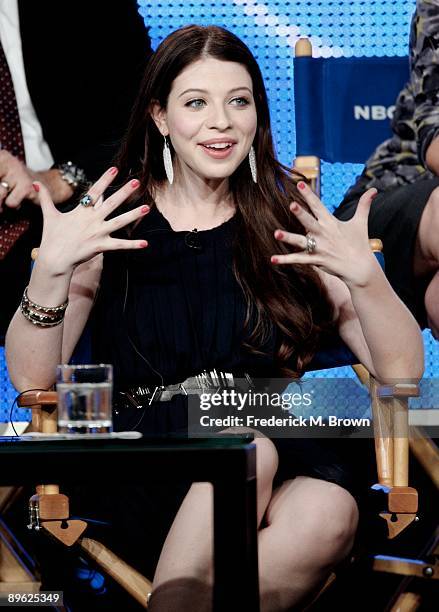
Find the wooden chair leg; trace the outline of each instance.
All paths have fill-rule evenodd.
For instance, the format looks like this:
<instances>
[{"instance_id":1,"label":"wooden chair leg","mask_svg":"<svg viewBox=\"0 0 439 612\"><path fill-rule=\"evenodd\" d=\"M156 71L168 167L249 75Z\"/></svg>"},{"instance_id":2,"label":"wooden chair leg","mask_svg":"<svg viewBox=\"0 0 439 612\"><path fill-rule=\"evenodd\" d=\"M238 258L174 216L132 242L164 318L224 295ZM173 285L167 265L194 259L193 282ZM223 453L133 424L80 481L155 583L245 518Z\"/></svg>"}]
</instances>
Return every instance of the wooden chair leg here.
<instances>
[{"instance_id":1,"label":"wooden chair leg","mask_svg":"<svg viewBox=\"0 0 439 612\"><path fill-rule=\"evenodd\" d=\"M313 606L319 599L330 587L334 583L337 578L336 573L332 572L318 592L309 604L304 608L303 607L303 612L312 612Z\"/></svg>"},{"instance_id":2,"label":"wooden chair leg","mask_svg":"<svg viewBox=\"0 0 439 612\"><path fill-rule=\"evenodd\" d=\"M372 379L370 385L375 446L377 463L378 483L385 486L392 487L394 479L394 465L393 430L393 417L389 399L384 399L379 396L379 385Z\"/></svg>"},{"instance_id":3,"label":"wooden chair leg","mask_svg":"<svg viewBox=\"0 0 439 612\"><path fill-rule=\"evenodd\" d=\"M408 592L404 593L401 593L397 600L389 612L414 612L418 610L421 604L421 598L419 594Z\"/></svg>"},{"instance_id":4,"label":"wooden chair leg","mask_svg":"<svg viewBox=\"0 0 439 612\"><path fill-rule=\"evenodd\" d=\"M22 548L4 522L0 518L0 592L16 593L21 592L27 592L32 593L39 592L41 584L34 572L34 569L24 554Z\"/></svg>"},{"instance_id":5,"label":"wooden chair leg","mask_svg":"<svg viewBox=\"0 0 439 612\"><path fill-rule=\"evenodd\" d=\"M76 544L123 588L141 605L146 609L148 597L152 590L152 583L147 579L99 542L82 536L87 526L85 521L69 519L69 499L60 493L58 485L51 484L37 485L36 494L30 499L30 527L43 530L67 546ZM57 393L53 391L39 391L24 393L19 400L19 407L32 408L32 430L50 434L57 432Z\"/></svg>"},{"instance_id":6,"label":"wooden chair leg","mask_svg":"<svg viewBox=\"0 0 439 612\"><path fill-rule=\"evenodd\" d=\"M417 519L418 499L417 490L408 486L409 441L408 412L408 397L416 397L419 393L419 385L411 384L380 385L371 377L369 387L371 396L378 477L378 485L374 488L380 488L387 496L387 510L379 514L386 521L389 539L394 538Z\"/></svg>"},{"instance_id":7,"label":"wooden chair leg","mask_svg":"<svg viewBox=\"0 0 439 612\"><path fill-rule=\"evenodd\" d=\"M422 428L412 426L410 429L410 435L409 442L411 451L437 488L439 491L439 449L435 443L426 435Z\"/></svg>"},{"instance_id":8,"label":"wooden chair leg","mask_svg":"<svg viewBox=\"0 0 439 612\"><path fill-rule=\"evenodd\" d=\"M92 559L142 606L147 609L148 597L152 590L152 583L146 578L99 542L82 536L88 524L81 520L73 520L69 518L69 502L68 497L59 493L59 486L51 485L37 485L37 492L30 500L30 527L43 530L67 546L78 544Z\"/></svg>"},{"instance_id":9,"label":"wooden chair leg","mask_svg":"<svg viewBox=\"0 0 439 612\"><path fill-rule=\"evenodd\" d=\"M15 503L15 501L21 497L23 493L23 487L11 486L6 487L0 487L0 515L6 513L11 506Z\"/></svg>"},{"instance_id":10,"label":"wooden chair leg","mask_svg":"<svg viewBox=\"0 0 439 612\"><path fill-rule=\"evenodd\" d=\"M78 542L83 550L121 586L142 606L147 609L148 594L152 592L152 582L147 579L99 542L89 538L83 537Z\"/></svg>"}]
</instances>

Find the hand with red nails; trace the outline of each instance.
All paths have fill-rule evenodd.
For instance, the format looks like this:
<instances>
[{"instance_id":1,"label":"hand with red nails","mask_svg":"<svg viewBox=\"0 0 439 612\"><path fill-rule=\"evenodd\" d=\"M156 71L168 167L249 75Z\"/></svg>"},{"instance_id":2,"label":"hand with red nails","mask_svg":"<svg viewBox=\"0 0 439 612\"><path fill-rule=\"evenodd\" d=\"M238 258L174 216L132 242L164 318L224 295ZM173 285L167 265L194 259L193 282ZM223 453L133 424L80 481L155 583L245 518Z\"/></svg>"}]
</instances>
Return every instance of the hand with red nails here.
<instances>
[{"instance_id":1,"label":"hand with red nails","mask_svg":"<svg viewBox=\"0 0 439 612\"><path fill-rule=\"evenodd\" d=\"M276 230L275 235L276 239L293 247L294 251L288 254L274 254L271 261L276 264L309 264L341 279L348 285L364 285L376 272L379 266L370 248L368 240L368 218L370 206L377 192L374 188L366 191L360 199L355 216L347 222L340 221L331 214L320 200L304 182L300 182L298 186L305 201L309 207L309 213L298 202L292 202L290 209L302 226L306 235L292 233L282 230Z\"/></svg>"},{"instance_id":2,"label":"hand with red nails","mask_svg":"<svg viewBox=\"0 0 439 612\"><path fill-rule=\"evenodd\" d=\"M117 168L109 168L87 192L93 205L77 205L71 212L61 213L55 207L48 190L42 183L34 182L34 191L40 201L43 217L43 234L38 256L39 265L43 265L54 274L60 275L72 272L76 266L93 258L104 251L127 250L143 248L147 246L147 241L115 238L110 234L138 220L149 212L149 207L144 205L107 220L108 216L114 211L138 188L139 182L135 179L126 184L104 200L102 196L117 174Z\"/></svg>"},{"instance_id":3,"label":"hand with red nails","mask_svg":"<svg viewBox=\"0 0 439 612\"><path fill-rule=\"evenodd\" d=\"M0 213L6 208L19 209L24 200L30 201L35 204L39 203L37 195L32 186L34 181L38 181L44 183L47 187L55 204L59 204L66 201L73 195L73 191L66 181L62 179L59 171L55 168L42 171L33 171L16 157L6 150L0 150L0 179L4 184L0 186Z\"/></svg>"}]
</instances>

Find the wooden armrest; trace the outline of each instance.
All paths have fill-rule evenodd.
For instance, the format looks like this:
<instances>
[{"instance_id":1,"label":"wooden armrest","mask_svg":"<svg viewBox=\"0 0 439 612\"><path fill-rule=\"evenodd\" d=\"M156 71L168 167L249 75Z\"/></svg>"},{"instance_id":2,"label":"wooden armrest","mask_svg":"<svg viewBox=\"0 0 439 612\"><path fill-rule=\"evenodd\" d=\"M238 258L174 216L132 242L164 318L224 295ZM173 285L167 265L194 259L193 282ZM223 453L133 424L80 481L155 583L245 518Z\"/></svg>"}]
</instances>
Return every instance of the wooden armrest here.
<instances>
[{"instance_id":1,"label":"wooden armrest","mask_svg":"<svg viewBox=\"0 0 439 612\"><path fill-rule=\"evenodd\" d=\"M27 391L21 395L18 399L17 403L19 407L27 408L32 408L35 406L40 406L57 405L57 391Z\"/></svg>"},{"instance_id":2,"label":"wooden armrest","mask_svg":"<svg viewBox=\"0 0 439 612\"><path fill-rule=\"evenodd\" d=\"M29 391L22 394L17 401L18 406L22 408L28 408L32 409L32 431L46 433L57 433L57 405L58 397L56 391Z\"/></svg>"},{"instance_id":3,"label":"wooden armrest","mask_svg":"<svg viewBox=\"0 0 439 612\"><path fill-rule=\"evenodd\" d=\"M382 252L383 250L383 244L381 240L377 238L371 238L373 239L369 239L369 245L372 251L375 252Z\"/></svg>"},{"instance_id":4,"label":"wooden armrest","mask_svg":"<svg viewBox=\"0 0 439 612\"><path fill-rule=\"evenodd\" d=\"M377 394L379 398L399 398L401 399L413 397L419 397L420 393L420 388L418 383L397 383L393 385L377 385Z\"/></svg>"},{"instance_id":5,"label":"wooden armrest","mask_svg":"<svg viewBox=\"0 0 439 612\"><path fill-rule=\"evenodd\" d=\"M320 161L318 157L314 156L297 156L293 162L293 169L300 173L303 176L310 182L311 189L318 195L320 194Z\"/></svg>"}]
</instances>

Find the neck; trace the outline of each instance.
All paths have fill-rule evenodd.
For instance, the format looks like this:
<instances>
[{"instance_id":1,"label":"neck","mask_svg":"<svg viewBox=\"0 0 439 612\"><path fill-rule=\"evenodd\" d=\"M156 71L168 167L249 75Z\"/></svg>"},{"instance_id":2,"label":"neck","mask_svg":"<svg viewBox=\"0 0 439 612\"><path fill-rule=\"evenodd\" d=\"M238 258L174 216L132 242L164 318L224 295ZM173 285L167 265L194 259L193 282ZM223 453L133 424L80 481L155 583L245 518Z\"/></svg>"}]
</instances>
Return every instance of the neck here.
<instances>
[{"instance_id":1,"label":"neck","mask_svg":"<svg viewBox=\"0 0 439 612\"><path fill-rule=\"evenodd\" d=\"M220 179L204 179L193 174L177 172L172 185L167 182L158 189L154 195L157 207L168 219L175 226L184 226L197 227L201 229L215 226L230 217L234 211L234 207L229 189L229 183L228 178Z\"/></svg>"}]
</instances>

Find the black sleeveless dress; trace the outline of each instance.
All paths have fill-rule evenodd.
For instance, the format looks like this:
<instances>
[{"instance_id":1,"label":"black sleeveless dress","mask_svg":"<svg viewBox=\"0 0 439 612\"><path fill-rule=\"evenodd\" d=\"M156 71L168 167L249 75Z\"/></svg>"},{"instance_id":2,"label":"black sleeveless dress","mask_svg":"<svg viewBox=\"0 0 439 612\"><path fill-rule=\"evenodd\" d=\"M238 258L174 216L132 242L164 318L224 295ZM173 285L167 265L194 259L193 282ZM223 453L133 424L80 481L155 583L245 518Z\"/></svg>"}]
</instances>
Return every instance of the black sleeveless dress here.
<instances>
[{"instance_id":1,"label":"black sleeveless dress","mask_svg":"<svg viewBox=\"0 0 439 612\"><path fill-rule=\"evenodd\" d=\"M248 333L244 328L246 305L242 291L233 274L232 265L233 242L237 238L237 218L233 217L218 227L200 232L174 231L158 209L153 207L150 213L139 223L131 237L149 240L147 249L105 254L102 280L93 315L94 362L112 363L114 367L115 405L114 424L116 430L137 430L148 436L184 433L187 427L187 398L183 395L175 395L170 401L154 402L147 408L137 409L119 401L119 392L138 385L175 384L206 369L224 370L242 377L245 371L255 378L280 377L275 358L278 335L274 328L270 339L263 348L264 355L255 355L241 346ZM279 467L274 485L300 474L335 482L357 496L358 491L352 457L345 457L333 448L332 440L292 439L273 439L279 454ZM146 528L145 513L149 516L148 523L155 526L146 538L148 550L152 551L151 538L155 541L156 556L190 483L183 484L178 491L142 489L140 476L136 503L130 504L126 527L139 520ZM113 500L107 504L116 512ZM141 553L138 566L145 562Z\"/></svg>"}]
</instances>

